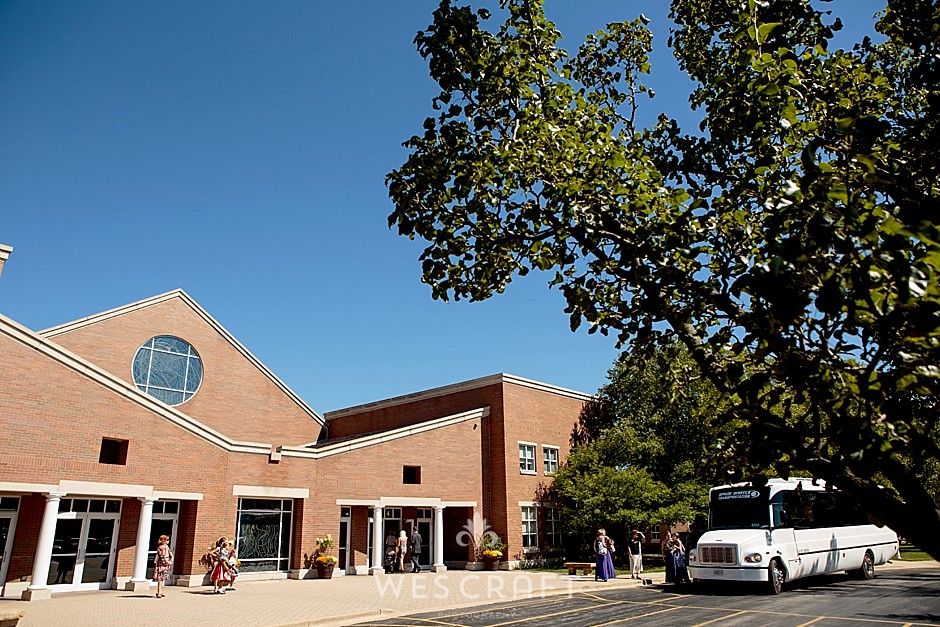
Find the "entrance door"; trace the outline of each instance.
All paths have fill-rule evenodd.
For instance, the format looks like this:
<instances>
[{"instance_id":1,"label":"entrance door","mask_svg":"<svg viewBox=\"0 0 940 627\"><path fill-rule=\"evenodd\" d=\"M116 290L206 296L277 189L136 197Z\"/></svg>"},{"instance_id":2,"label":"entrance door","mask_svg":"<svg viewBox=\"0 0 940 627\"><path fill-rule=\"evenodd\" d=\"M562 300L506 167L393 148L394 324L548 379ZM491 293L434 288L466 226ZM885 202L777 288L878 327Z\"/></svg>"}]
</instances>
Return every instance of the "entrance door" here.
<instances>
[{"instance_id":1,"label":"entrance door","mask_svg":"<svg viewBox=\"0 0 940 627\"><path fill-rule=\"evenodd\" d=\"M11 550L16 524L16 519L17 515L16 511L0 511L0 596L5 593L5 583L7 579L8 563L8 557Z\"/></svg>"},{"instance_id":2,"label":"entrance door","mask_svg":"<svg viewBox=\"0 0 940 627\"><path fill-rule=\"evenodd\" d=\"M160 536L166 535L170 538L169 545L170 551L175 554L175 547L179 508L179 501L156 501L153 505L152 521L148 547L147 570L146 577L152 581L154 573L154 560ZM168 582L172 581L172 564L171 567L171 577Z\"/></svg>"},{"instance_id":3,"label":"entrance door","mask_svg":"<svg viewBox=\"0 0 940 627\"><path fill-rule=\"evenodd\" d=\"M373 544L374 518L374 508L368 508L368 522L367 545L367 564L368 568L372 568Z\"/></svg>"},{"instance_id":4,"label":"entrance door","mask_svg":"<svg viewBox=\"0 0 940 627\"><path fill-rule=\"evenodd\" d=\"M115 551L120 513L105 513L105 508L111 511L120 509L120 501L112 501L81 499L64 499L60 504L60 511L54 536L50 568L47 578L47 584L62 590L86 590L111 588Z\"/></svg>"},{"instance_id":5,"label":"entrance door","mask_svg":"<svg viewBox=\"0 0 940 627\"><path fill-rule=\"evenodd\" d=\"M339 568L343 570L347 575L350 571L349 557L350 553L349 546L350 536L349 531L351 515L351 508L347 507L342 507L338 543L338 560Z\"/></svg>"},{"instance_id":6,"label":"entrance door","mask_svg":"<svg viewBox=\"0 0 940 627\"><path fill-rule=\"evenodd\" d=\"M433 546L432 523L433 510L425 508L418 508L417 527L423 541L422 553L420 554L419 565L423 568L430 568L433 563L433 558L432 554Z\"/></svg>"}]
</instances>

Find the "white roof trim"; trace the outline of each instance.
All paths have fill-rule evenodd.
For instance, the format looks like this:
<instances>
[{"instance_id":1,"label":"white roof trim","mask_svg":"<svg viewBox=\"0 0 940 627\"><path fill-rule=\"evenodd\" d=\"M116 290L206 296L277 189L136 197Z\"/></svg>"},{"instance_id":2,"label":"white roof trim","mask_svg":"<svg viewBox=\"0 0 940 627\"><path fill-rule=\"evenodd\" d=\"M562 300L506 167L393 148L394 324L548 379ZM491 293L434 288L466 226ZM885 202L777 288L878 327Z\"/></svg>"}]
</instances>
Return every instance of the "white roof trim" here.
<instances>
[{"instance_id":1,"label":"white roof trim","mask_svg":"<svg viewBox=\"0 0 940 627\"><path fill-rule=\"evenodd\" d=\"M594 398L593 395L547 384L504 373L500 373L484 377L393 398L324 413L324 417L328 420L372 410L381 409L456 393L502 383L511 384L581 400L586 402Z\"/></svg>"},{"instance_id":2,"label":"white roof trim","mask_svg":"<svg viewBox=\"0 0 940 627\"><path fill-rule=\"evenodd\" d=\"M319 459L391 441L467 421L481 419L489 415L489 407L484 407L461 413L404 427L344 440L332 445L328 444L320 446L313 450L307 447L293 447L285 446L281 448L283 457L296 457L312 459Z\"/></svg>"},{"instance_id":3,"label":"white roof trim","mask_svg":"<svg viewBox=\"0 0 940 627\"><path fill-rule=\"evenodd\" d=\"M381 507L378 501L371 500L365 499L336 499L336 506L356 506L377 507Z\"/></svg>"},{"instance_id":4,"label":"white roof trim","mask_svg":"<svg viewBox=\"0 0 940 627\"><path fill-rule=\"evenodd\" d=\"M70 369L114 393L158 415L184 430L206 441L230 452L270 455L271 444L236 441L195 420L182 412L159 401L155 398L139 390L133 385L102 369L0 314L0 333L21 344L25 345L65 367Z\"/></svg>"},{"instance_id":5,"label":"white roof trim","mask_svg":"<svg viewBox=\"0 0 940 627\"><path fill-rule=\"evenodd\" d=\"M233 496L240 497L258 498L267 499L273 498L286 499L305 499L309 498L309 489L305 488L291 488L281 487L255 486L233 485Z\"/></svg>"},{"instance_id":6,"label":"white roof trim","mask_svg":"<svg viewBox=\"0 0 940 627\"><path fill-rule=\"evenodd\" d=\"M177 298L181 299L222 336L304 411L321 425L325 425L325 419L309 406L204 309L180 288L172 291L90 316L49 328L38 332L41 337L51 338L64 333Z\"/></svg>"},{"instance_id":7,"label":"white roof trim","mask_svg":"<svg viewBox=\"0 0 940 627\"><path fill-rule=\"evenodd\" d=\"M203 493L170 492L154 490L153 486L96 482L62 480L57 484L41 484L0 482L0 493L59 493L65 495L99 496L129 498L155 498L159 500L203 500Z\"/></svg>"}]
</instances>

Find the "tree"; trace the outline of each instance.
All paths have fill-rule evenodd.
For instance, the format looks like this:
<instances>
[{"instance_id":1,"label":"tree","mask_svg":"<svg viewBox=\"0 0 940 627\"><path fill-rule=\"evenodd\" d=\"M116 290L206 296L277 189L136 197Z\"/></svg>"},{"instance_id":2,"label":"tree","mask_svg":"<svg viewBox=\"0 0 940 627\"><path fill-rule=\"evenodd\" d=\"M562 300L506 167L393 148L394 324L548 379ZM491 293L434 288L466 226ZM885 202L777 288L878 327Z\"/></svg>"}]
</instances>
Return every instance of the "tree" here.
<instances>
[{"instance_id":1,"label":"tree","mask_svg":"<svg viewBox=\"0 0 940 627\"><path fill-rule=\"evenodd\" d=\"M622 354L609 372L609 383L599 390L595 400L587 405L572 436L573 451L554 477L550 496L563 505L566 524L572 532L588 532L605 525L643 526L693 521L707 514L708 488L722 482L720 458L723 452L712 445L718 438L712 428L721 412L721 395L701 373L681 344Z\"/></svg>"},{"instance_id":2,"label":"tree","mask_svg":"<svg viewBox=\"0 0 940 627\"><path fill-rule=\"evenodd\" d=\"M879 45L866 38L850 50L829 49L840 23L804 0L673 0L671 45L682 69L696 82L689 103L701 116L700 129L686 130L665 114L649 127L638 126L636 112L650 94L642 82L653 40L643 18L610 24L570 55L558 46L560 36L537 0L505 0L503 26L485 29L491 14L443 1L416 42L442 92L433 100L440 113L406 143L410 157L386 179L395 208L388 221L403 235L428 240L420 261L434 298L482 300L505 290L514 276L541 269L565 296L573 330L586 320L591 332L614 333L621 344L683 343L711 382L731 400L722 419L737 435L726 445L739 477L749 477L768 465L781 476L800 468L837 486L933 556L940 559L940 509L921 479L940 457L937 434L940 381L940 233L936 210L940 187L940 7L928 0L890 0L875 28L886 37Z\"/></svg>"}]
</instances>

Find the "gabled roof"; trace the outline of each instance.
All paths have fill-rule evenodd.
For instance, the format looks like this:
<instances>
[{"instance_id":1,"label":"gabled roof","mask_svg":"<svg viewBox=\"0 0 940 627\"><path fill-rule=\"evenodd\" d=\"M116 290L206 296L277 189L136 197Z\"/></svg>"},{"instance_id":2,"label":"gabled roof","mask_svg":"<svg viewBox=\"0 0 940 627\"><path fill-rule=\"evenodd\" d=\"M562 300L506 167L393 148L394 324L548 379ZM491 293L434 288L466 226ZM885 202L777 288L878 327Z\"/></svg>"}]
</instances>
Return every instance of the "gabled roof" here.
<instances>
[{"instance_id":1,"label":"gabled roof","mask_svg":"<svg viewBox=\"0 0 940 627\"><path fill-rule=\"evenodd\" d=\"M162 294L77 320L59 325L37 332L39 336L50 339L58 335L174 299L180 299L236 349L240 353L301 409L321 425L325 425L325 419L309 406L204 309L180 288Z\"/></svg>"},{"instance_id":2,"label":"gabled roof","mask_svg":"<svg viewBox=\"0 0 940 627\"><path fill-rule=\"evenodd\" d=\"M136 404L167 420L182 429L228 452L282 457L291 457L316 460L371 446L377 445L460 423L483 418L489 414L489 408L484 407L395 429L329 442L304 444L299 446L276 446L266 443L233 440L224 434L196 420L174 407L166 405L133 385L60 346L54 342L0 314L0 333L90 380L104 389Z\"/></svg>"},{"instance_id":3,"label":"gabled roof","mask_svg":"<svg viewBox=\"0 0 940 627\"><path fill-rule=\"evenodd\" d=\"M269 454L272 444L234 440L172 407L141 391L134 385L108 372L33 331L0 314L0 333L96 383L103 388L124 398L164 418L188 432L228 451L244 453Z\"/></svg>"},{"instance_id":4,"label":"gabled roof","mask_svg":"<svg viewBox=\"0 0 940 627\"><path fill-rule=\"evenodd\" d=\"M386 408L413 402L502 383L516 385L580 400L585 402L594 399L593 395L551 385L505 373L500 373L475 379L370 403L328 412L323 415L329 420L363 412Z\"/></svg>"}]
</instances>

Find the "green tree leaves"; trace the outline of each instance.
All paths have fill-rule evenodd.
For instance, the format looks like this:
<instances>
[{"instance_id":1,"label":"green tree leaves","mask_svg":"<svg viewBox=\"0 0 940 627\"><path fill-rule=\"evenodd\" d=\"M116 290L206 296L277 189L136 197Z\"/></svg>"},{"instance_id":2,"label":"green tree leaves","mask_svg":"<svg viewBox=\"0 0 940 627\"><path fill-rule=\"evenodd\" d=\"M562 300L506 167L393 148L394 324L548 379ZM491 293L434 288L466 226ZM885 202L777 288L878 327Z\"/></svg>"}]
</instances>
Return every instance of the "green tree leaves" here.
<instances>
[{"instance_id":1,"label":"green tree leaves","mask_svg":"<svg viewBox=\"0 0 940 627\"><path fill-rule=\"evenodd\" d=\"M423 278L436 298L481 300L506 289L514 276L536 269L551 273L550 284L564 293L573 330L582 325L638 347L679 340L719 391L733 401L721 415L742 476L771 464L780 475L797 467L823 477L885 515L889 525L940 557L940 510L916 472L940 459L937 437L940 348L940 228L936 215L940 185L940 9L930 0L891 0L877 25L886 42L861 41L853 50L833 50L830 41L841 24L805 0L675 0L671 45L682 69L696 82L689 103L702 114L699 129L684 129L664 114L649 129L636 126L636 113L650 95L643 82L653 41L644 19L614 23L588 38L573 56L558 46L561 37L536 0L506 0L501 27L484 24L491 17L445 0L416 42L442 92L434 101L440 113L406 143L410 157L386 179L395 209L388 222L402 234L429 242L421 255Z\"/></svg>"}]
</instances>

